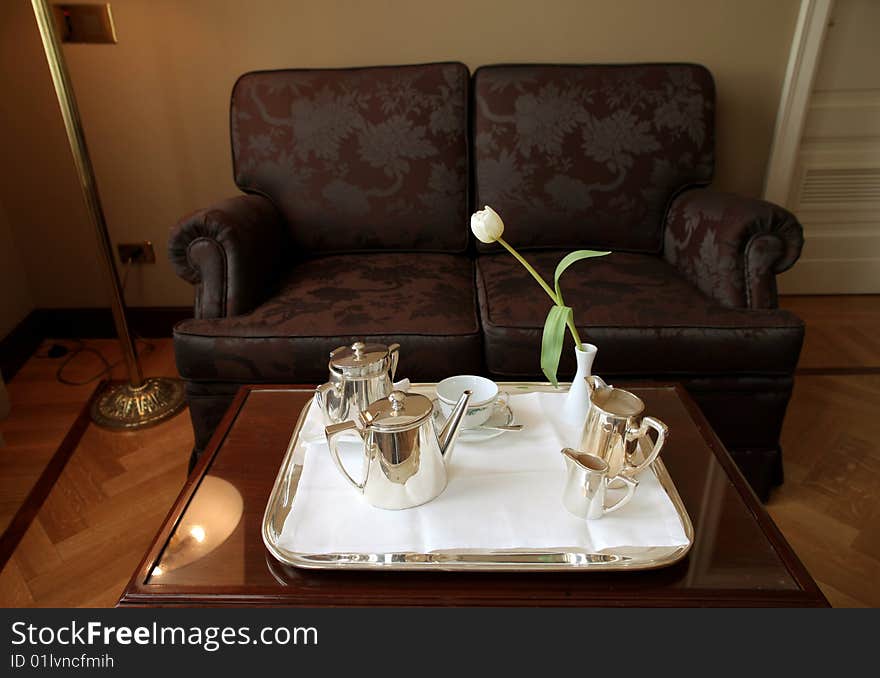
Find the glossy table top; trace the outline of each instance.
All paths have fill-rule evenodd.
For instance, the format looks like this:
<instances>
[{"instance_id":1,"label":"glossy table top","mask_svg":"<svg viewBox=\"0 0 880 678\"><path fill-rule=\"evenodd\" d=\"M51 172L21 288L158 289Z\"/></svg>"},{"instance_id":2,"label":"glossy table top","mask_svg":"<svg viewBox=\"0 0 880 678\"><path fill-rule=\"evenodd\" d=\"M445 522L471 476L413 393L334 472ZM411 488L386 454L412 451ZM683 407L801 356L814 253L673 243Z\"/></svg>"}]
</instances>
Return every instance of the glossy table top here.
<instances>
[{"instance_id":1,"label":"glossy table top","mask_svg":"<svg viewBox=\"0 0 880 678\"><path fill-rule=\"evenodd\" d=\"M647 403L647 411L668 424L671 432L662 457L695 526L695 543L686 557L676 564L656 570L617 572L510 573L306 571L282 564L267 552L261 538L261 522L272 487L300 411L313 391L294 387L243 387L120 600L120 605L297 605L309 606L446 605L568 605L703 606L715 605L822 606L828 602L747 485L735 465L687 394L674 385L630 386Z\"/></svg>"}]
</instances>

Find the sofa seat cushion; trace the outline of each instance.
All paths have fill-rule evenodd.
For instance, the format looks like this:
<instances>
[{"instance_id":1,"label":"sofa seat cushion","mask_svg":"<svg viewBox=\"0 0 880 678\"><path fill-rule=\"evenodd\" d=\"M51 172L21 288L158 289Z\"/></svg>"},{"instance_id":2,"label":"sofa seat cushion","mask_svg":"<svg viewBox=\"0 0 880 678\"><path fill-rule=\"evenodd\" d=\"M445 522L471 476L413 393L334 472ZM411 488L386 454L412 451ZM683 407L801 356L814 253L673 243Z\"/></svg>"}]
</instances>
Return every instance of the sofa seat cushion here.
<instances>
[{"instance_id":1,"label":"sofa seat cushion","mask_svg":"<svg viewBox=\"0 0 880 678\"><path fill-rule=\"evenodd\" d=\"M416 380L435 380L453 373L474 372L481 370L481 339L477 313L472 260L460 255L389 253L327 256L295 264L279 291L249 314L228 318L184 321L175 326L174 341L178 368L182 377L189 380L252 383L319 383L327 380L328 353L335 348L359 340L401 343L401 354L398 375Z\"/></svg>"},{"instance_id":2,"label":"sofa seat cushion","mask_svg":"<svg viewBox=\"0 0 880 678\"><path fill-rule=\"evenodd\" d=\"M582 338L600 347L594 369L598 374L646 377L686 376L731 374L752 375L791 375L796 364L803 339L803 323L793 314L780 310L745 310L724 308L702 294L661 258L648 255L615 252L605 257L578 262L567 270L560 283L566 304L573 307L575 320ZM506 253L480 256L477 261L477 282L488 370L497 377L536 378L541 374L539 355L544 321L552 303L519 263ZM528 253L527 258L544 278L551 281L556 264L568 252L560 250ZM558 374L563 381L575 372L574 356L568 335Z\"/></svg>"}]
</instances>

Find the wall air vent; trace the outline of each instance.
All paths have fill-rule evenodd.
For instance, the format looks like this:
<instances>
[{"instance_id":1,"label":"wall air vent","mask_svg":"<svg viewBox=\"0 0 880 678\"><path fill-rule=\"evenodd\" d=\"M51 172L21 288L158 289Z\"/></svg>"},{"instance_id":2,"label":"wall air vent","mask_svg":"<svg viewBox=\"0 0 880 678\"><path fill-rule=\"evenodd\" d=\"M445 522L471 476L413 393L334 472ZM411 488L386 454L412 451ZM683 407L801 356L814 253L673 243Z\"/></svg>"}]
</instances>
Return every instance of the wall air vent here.
<instances>
[{"instance_id":1,"label":"wall air vent","mask_svg":"<svg viewBox=\"0 0 880 678\"><path fill-rule=\"evenodd\" d=\"M831 206L864 207L866 203L880 203L880 167L840 168L814 168L806 169L800 191L799 202L802 207L818 207Z\"/></svg>"}]
</instances>

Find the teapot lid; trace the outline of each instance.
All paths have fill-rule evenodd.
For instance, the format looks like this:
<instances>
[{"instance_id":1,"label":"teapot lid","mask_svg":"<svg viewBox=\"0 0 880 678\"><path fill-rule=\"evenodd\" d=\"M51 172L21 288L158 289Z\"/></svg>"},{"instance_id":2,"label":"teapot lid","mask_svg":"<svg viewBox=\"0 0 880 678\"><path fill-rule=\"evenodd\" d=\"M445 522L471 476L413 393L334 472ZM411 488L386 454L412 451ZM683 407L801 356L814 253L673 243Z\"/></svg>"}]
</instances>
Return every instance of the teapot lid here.
<instances>
[{"instance_id":1,"label":"teapot lid","mask_svg":"<svg viewBox=\"0 0 880 678\"><path fill-rule=\"evenodd\" d=\"M394 391L387 397L371 403L361 414L365 426L371 426L381 430L403 430L412 428L419 424L430 416L433 410L433 403L429 398L420 394Z\"/></svg>"},{"instance_id":2,"label":"teapot lid","mask_svg":"<svg viewBox=\"0 0 880 678\"><path fill-rule=\"evenodd\" d=\"M382 361L388 356L389 348L383 344L373 343L364 343L358 341L349 346L342 346L330 352L330 366L336 368L344 373L357 375L381 371L383 366Z\"/></svg>"}]
</instances>

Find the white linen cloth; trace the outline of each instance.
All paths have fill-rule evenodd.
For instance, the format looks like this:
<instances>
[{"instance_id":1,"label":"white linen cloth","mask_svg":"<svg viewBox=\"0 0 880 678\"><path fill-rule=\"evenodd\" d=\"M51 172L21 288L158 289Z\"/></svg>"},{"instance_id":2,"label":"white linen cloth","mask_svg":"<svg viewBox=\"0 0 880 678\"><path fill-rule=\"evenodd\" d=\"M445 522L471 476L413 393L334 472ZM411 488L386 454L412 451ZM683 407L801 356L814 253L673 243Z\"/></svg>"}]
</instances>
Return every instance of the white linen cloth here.
<instances>
[{"instance_id":1,"label":"white linen cloth","mask_svg":"<svg viewBox=\"0 0 880 678\"><path fill-rule=\"evenodd\" d=\"M343 478L334 465L325 442L305 442L304 466L291 510L286 519L278 544L288 551L313 554L348 552L373 553L406 552L426 553L462 549L548 549L574 547L596 552L623 546L678 546L688 542L676 509L650 469L639 476L639 485L630 503L598 520L586 521L569 514L562 504L565 465L556 414L561 409L563 393L531 393L511 396L509 405L524 429L477 443L458 440L448 467L448 486L440 496L422 506L397 511L374 508ZM362 479L363 449L358 440L340 440L340 453L347 470L357 480ZM324 425L319 411L313 405L301 432L301 439L314 441ZM609 504L618 494L609 494Z\"/></svg>"}]
</instances>

